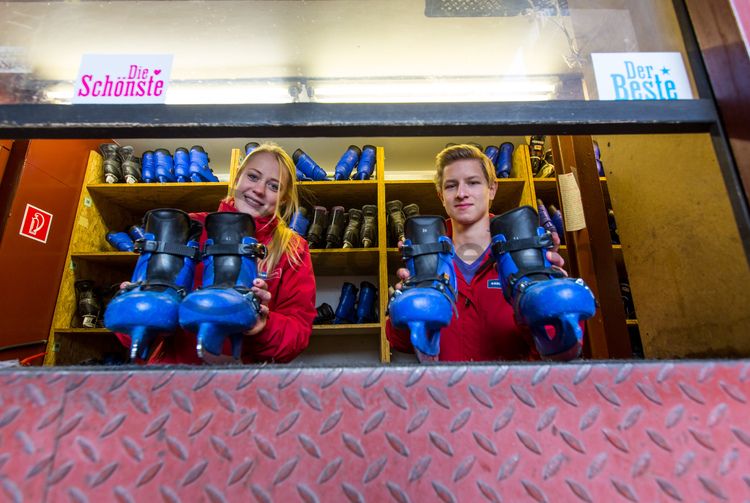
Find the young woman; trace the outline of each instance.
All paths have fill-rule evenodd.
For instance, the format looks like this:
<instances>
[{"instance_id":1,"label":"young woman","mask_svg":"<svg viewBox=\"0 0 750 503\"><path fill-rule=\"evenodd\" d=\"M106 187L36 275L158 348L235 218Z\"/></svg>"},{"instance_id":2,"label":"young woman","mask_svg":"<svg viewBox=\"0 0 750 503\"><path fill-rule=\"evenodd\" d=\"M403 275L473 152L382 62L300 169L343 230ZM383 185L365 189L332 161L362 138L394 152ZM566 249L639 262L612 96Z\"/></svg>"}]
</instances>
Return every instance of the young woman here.
<instances>
[{"instance_id":1,"label":"young woman","mask_svg":"<svg viewBox=\"0 0 750 503\"><path fill-rule=\"evenodd\" d=\"M221 201L217 211L247 213L253 217L256 231L255 238L268 248L267 256L257 264L260 278L255 280L252 290L261 301L260 315L257 324L244 334L242 362L289 362L299 355L308 345L316 312L315 299L316 286L307 242L291 230L286 223L299 206L294 163L285 151L273 144L262 144L247 155L238 171L231 196ZM164 338L156 345L148 363L203 363L196 355L196 335L182 331L173 336ZM200 287L202 279L202 264L196 267L195 285ZM207 213L192 213L191 218L205 224ZM117 334L123 344L130 346L129 336ZM205 227L199 241L202 247L207 237ZM230 356L229 341L226 341L223 353Z\"/></svg>"},{"instance_id":2,"label":"young woman","mask_svg":"<svg viewBox=\"0 0 750 503\"><path fill-rule=\"evenodd\" d=\"M450 324L441 330L439 361L474 361L539 359L529 334L515 324L512 307L507 303L497 282L498 277L490 248L491 241L489 208L497 189L494 168L489 158L473 145L453 145L437 154L435 182L438 195L448 216L446 222L447 234L452 239L456 253L454 260L458 286L456 307L457 311ZM394 349L404 352L414 352L407 330L395 329L388 319L387 326L387 338ZM549 251L548 258L556 267L563 267L564 261L558 253ZM396 273L401 282L409 277L408 269L402 268Z\"/></svg>"}]
</instances>

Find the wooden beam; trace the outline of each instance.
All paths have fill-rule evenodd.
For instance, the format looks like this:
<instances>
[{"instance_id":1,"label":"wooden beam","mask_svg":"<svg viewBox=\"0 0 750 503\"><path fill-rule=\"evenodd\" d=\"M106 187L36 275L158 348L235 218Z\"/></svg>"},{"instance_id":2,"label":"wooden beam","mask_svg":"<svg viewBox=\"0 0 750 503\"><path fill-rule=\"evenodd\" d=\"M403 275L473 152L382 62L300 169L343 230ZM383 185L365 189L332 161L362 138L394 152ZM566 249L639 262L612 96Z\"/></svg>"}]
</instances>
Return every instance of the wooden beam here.
<instances>
[{"instance_id":1,"label":"wooden beam","mask_svg":"<svg viewBox=\"0 0 750 503\"><path fill-rule=\"evenodd\" d=\"M591 136L556 136L551 138L555 165L557 174L574 173L580 189L586 228L576 231L566 231L570 269L572 275L583 279L593 292L598 302L596 315L586 323L587 356L597 359L610 358L630 358L632 354L619 285L619 280L613 253L604 198L594 156Z\"/></svg>"}]
</instances>

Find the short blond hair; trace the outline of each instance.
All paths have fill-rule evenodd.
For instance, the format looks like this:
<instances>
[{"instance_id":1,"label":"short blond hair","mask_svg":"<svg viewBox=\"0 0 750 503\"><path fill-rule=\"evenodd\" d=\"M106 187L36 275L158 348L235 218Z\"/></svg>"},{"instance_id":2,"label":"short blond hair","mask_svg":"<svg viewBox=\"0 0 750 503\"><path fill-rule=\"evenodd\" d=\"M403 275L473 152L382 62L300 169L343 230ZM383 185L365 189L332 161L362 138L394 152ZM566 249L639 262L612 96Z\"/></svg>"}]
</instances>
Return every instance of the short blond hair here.
<instances>
[{"instance_id":1,"label":"short blond hair","mask_svg":"<svg viewBox=\"0 0 750 503\"><path fill-rule=\"evenodd\" d=\"M469 144L460 144L446 147L436 155L436 171L434 181L438 193L442 193L442 185L444 177L444 170L446 166L458 160L467 159L475 159L479 161L482 167L485 180L489 187L495 180L495 170L492 161L478 148Z\"/></svg>"}]
</instances>

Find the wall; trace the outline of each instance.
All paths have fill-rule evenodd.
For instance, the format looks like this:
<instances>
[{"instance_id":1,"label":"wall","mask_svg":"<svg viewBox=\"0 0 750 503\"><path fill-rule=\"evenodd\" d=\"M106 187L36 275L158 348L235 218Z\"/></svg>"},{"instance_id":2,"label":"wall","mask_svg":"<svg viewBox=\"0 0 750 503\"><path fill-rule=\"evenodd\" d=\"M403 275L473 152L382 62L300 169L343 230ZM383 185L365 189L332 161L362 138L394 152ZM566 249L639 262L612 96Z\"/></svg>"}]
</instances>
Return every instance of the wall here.
<instances>
[{"instance_id":1,"label":"wall","mask_svg":"<svg viewBox=\"0 0 750 503\"><path fill-rule=\"evenodd\" d=\"M750 355L750 310L747 306L750 271L710 138L707 134L619 136L595 137L600 145L610 193L623 246L623 253L630 281L646 358L664 358L701 356L730 357Z\"/></svg>"},{"instance_id":2,"label":"wall","mask_svg":"<svg viewBox=\"0 0 750 503\"><path fill-rule=\"evenodd\" d=\"M0 319L0 346L4 347L47 340L63 268L89 150L96 149L103 140L34 140L27 143L25 152L14 149L3 179L3 196L10 204L2 216L5 222L0 243L0 289L3 293L2 312ZM45 244L19 235L27 203L53 214L49 236ZM10 358L7 354L0 353L0 358ZM15 180L8 180L12 173Z\"/></svg>"}]
</instances>

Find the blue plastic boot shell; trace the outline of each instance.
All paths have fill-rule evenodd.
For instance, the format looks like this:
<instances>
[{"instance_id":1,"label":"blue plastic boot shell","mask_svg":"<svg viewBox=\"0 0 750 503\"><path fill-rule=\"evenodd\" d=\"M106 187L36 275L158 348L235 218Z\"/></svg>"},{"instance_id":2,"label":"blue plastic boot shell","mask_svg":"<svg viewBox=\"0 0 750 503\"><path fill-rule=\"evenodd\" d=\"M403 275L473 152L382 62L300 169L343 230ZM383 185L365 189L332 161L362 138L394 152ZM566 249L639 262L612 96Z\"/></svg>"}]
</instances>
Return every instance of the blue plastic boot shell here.
<instances>
[{"instance_id":1,"label":"blue plastic boot shell","mask_svg":"<svg viewBox=\"0 0 750 503\"><path fill-rule=\"evenodd\" d=\"M174 153L173 162L174 160L174 174L178 183L183 183L190 182L190 157L188 151L184 148L177 148Z\"/></svg>"},{"instance_id":2,"label":"blue plastic boot shell","mask_svg":"<svg viewBox=\"0 0 750 503\"><path fill-rule=\"evenodd\" d=\"M435 356L439 354L439 342L440 330L449 324L453 315L453 306L446 295L433 288L412 288L394 297L389 306L391 322L396 328L408 327L413 346L421 352L429 356Z\"/></svg>"},{"instance_id":3,"label":"blue plastic boot shell","mask_svg":"<svg viewBox=\"0 0 750 503\"><path fill-rule=\"evenodd\" d=\"M153 151L145 151L142 156L141 161L141 178L144 183L152 183L156 182L156 170L155 159Z\"/></svg>"},{"instance_id":4,"label":"blue plastic boot shell","mask_svg":"<svg viewBox=\"0 0 750 503\"><path fill-rule=\"evenodd\" d=\"M517 307L516 311L522 318L519 322L530 327L535 344L541 355L547 358L557 354L569 352L574 347L582 348L583 331L580 326L580 321L590 318L594 315L596 308L594 295L581 279L560 278L543 281L531 285L514 297ZM553 327L549 332L545 327Z\"/></svg>"},{"instance_id":5,"label":"blue plastic boot shell","mask_svg":"<svg viewBox=\"0 0 750 503\"><path fill-rule=\"evenodd\" d=\"M179 320L182 327L197 334L197 349L199 357L203 357L203 350L215 355L220 355L226 337L235 334L240 334L254 326L258 317L258 306L257 302L252 294L244 295L232 288L205 288L195 291L185 297L179 308ZM235 357L240 358L238 353Z\"/></svg>"},{"instance_id":6,"label":"blue plastic boot shell","mask_svg":"<svg viewBox=\"0 0 750 503\"><path fill-rule=\"evenodd\" d=\"M147 290L138 289L124 292L114 297L105 310L104 323L108 329L117 332L131 334L130 358L146 359L152 340L161 333L172 333L178 326L178 313L181 297L176 290L169 288L163 291Z\"/></svg>"}]
</instances>

